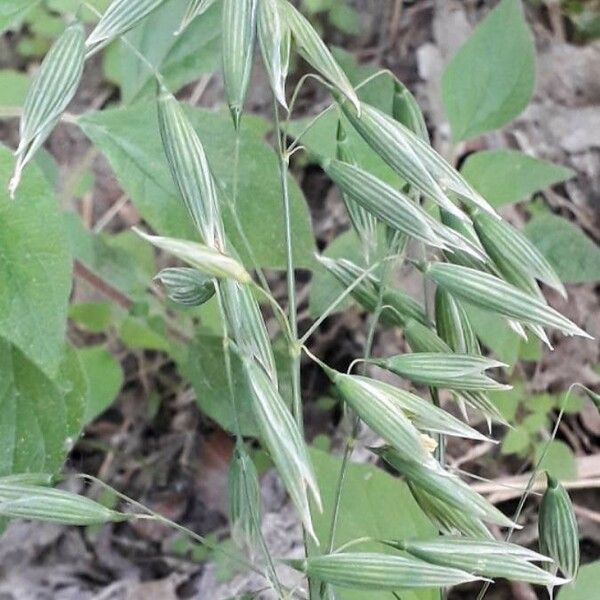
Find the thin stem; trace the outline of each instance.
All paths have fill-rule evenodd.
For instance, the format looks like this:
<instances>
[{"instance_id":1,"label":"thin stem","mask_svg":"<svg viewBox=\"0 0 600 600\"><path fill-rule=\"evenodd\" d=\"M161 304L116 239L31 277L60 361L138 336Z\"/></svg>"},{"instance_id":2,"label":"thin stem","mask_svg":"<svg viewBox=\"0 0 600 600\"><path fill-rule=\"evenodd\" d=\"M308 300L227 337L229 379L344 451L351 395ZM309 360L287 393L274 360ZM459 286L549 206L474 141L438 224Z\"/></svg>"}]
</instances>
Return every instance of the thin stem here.
<instances>
[{"instance_id":1,"label":"thin stem","mask_svg":"<svg viewBox=\"0 0 600 600\"><path fill-rule=\"evenodd\" d=\"M331 111L337 104L333 103L315 116L298 136L293 141L288 148L288 156L296 148L300 140L320 119ZM368 77L355 87L355 91L360 89L378 77L383 75L387 75L396 78L389 69L383 69ZM288 118L288 124L294 100L295 101L297 92L299 89L297 85L297 88L290 104L290 110ZM313 75L313 77L321 81L330 89L330 86L320 78ZM302 79L301 79L298 85L309 77L306 76ZM287 135L287 124L284 134Z\"/></svg>"},{"instance_id":2,"label":"thin stem","mask_svg":"<svg viewBox=\"0 0 600 600\"><path fill-rule=\"evenodd\" d=\"M310 79L314 79L328 87L329 87L326 81L320 76L314 73L308 73L301 77L296 85L292 94L290 102L288 106L287 116L285 123L285 132L287 133L292 113L300 91L304 84Z\"/></svg>"},{"instance_id":3,"label":"thin stem","mask_svg":"<svg viewBox=\"0 0 600 600\"><path fill-rule=\"evenodd\" d=\"M277 143L279 159L280 179L283 203L286 253L288 310L288 320L292 336L297 340L298 336L295 271L294 266L291 209L288 181L288 164L280 128L279 108L274 98L274 109ZM303 431L303 423L301 405L300 376L300 353L297 347L290 347L292 374L293 412L300 431Z\"/></svg>"},{"instance_id":4,"label":"thin stem","mask_svg":"<svg viewBox=\"0 0 600 600\"><path fill-rule=\"evenodd\" d=\"M510 528L506 537L506 542L510 541L515 530L517 521L520 517L526 502L533 488L539 470L546 456L551 444L554 440L557 434L561 422L564 415L568 400L572 392L575 387L584 387L578 383L574 383L568 389L562 401L561 408L550 438L547 440L541 455L534 467L528 481L524 492L521 497L512 520L514 524ZM487 592L491 585L491 582L487 582L483 587L477 597L477 600L483 600Z\"/></svg>"},{"instance_id":5,"label":"thin stem","mask_svg":"<svg viewBox=\"0 0 600 600\"><path fill-rule=\"evenodd\" d=\"M152 510L146 506L122 493L103 481L91 475L82 473L74 475L74 477L89 481L110 491L121 499L143 511L155 520L163 523L183 533L197 542L213 551L220 553L228 558L261 576L265 576L263 572L244 558L228 551L223 548L217 543L213 542L189 529Z\"/></svg>"},{"instance_id":6,"label":"thin stem","mask_svg":"<svg viewBox=\"0 0 600 600\"><path fill-rule=\"evenodd\" d=\"M357 286L383 263L392 260L398 256L394 254L383 259L373 264L367 269L349 286L333 301L330 304L317 320L312 325L299 341L299 345L304 345L305 343L314 333L324 321L346 297L348 297Z\"/></svg>"},{"instance_id":7,"label":"thin stem","mask_svg":"<svg viewBox=\"0 0 600 600\"><path fill-rule=\"evenodd\" d=\"M254 282L249 283L252 285L255 290L269 302L274 311L275 316L281 327L281 328L291 345L296 345L297 341L295 336L293 336L289 325L287 316L285 312L270 292Z\"/></svg>"},{"instance_id":8,"label":"thin stem","mask_svg":"<svg viewBox=\"0 0 600 600\"><path fill-rule=\"evenodd\" d=\"M277 99L273 97L275 128L279 165L280 182L283 202L286 255L286 272L288 303L288 322L291 335L296 342L298 336L298 328L296 294L296 289L291 218L291 209L288 182L288 159L285 154L284 141L282 134ZM304 428L302 407L300 374L301 364L301 352L297 343L289 346L292 395L292 410L299 432L303 435ZM309 543L306 528L302 526L305 557L309 557ZM313 583L308 581L309 600L313 598Z\"/></svg>"}]
</instances>

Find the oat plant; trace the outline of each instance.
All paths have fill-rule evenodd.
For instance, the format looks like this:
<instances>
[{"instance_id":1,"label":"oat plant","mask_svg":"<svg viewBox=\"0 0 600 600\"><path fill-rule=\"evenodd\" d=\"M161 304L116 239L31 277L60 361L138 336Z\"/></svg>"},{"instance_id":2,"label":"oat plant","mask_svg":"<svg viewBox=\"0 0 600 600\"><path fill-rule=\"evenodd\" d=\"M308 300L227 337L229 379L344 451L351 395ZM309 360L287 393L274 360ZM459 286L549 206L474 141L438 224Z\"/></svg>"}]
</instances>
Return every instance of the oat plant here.
<instances>
[{"instance_id":1,"label":"oat plant","mask_svg":"<svg viewBox=\"0 0 600 600\"><path fill-rule=\"evenodd\" d=\"M157 128L169 173L196 237L180 240L142 227L136 231L144 240L181 263L156 274L172 303L195 308L216 300L222 326L223 369L229 386L221 401L230 405L235 448L229 476L231 533L239 552L232 559L261 574L277 598L344 598L344 590L378 592L377 598L400 598L409 589L417 599L422 588L440 590L478 580L487 585L498 577L553 588L576 576L579 558L576 525L565 488L549 476L540 514L540 553L495 538L499 526L509 534L519 526L520 512L509 517L474 490L445 464L445 439L452 436L485 442L492 440L492 422L503 426L503 419L488 393L509 389L502 368L506 365L488 356L477 338L468 307L473 306L504 319L505 328L550 344L550 331L570 336L590 336L546 302L539 284L567 293L552 266L528 239L500 217L493 206L431 145L422 112L410 91L389 72L382 71L355 85L306 17L288 0L191 0L176 34L219 10L221 15L222 76L236 142L230 153L233 185L224 185L186 108L157 69L145 62L154 81ZM334 155L314 153L323 170L340 191L360 247L360 258L316 256L314 268L340 284L342 290L310 325L298 319L296 263L289 167L292 156L304 149L305 138L326 118L333 122ZM239 216L241 135L252 68L258 55L268 78L273 98L272 133L277 162L285 242L287 297L281 304L272 294L248 236L248 224ZM32 84L24 106L11 193L16 193L25 168L58 122L77 89L86 59L124 35L164 3L159 0L115 0L85 38L83 25L72 23L50 50ZM352 452L366 424L381 440L371 452L407 485L422 516L438 534L397 539L357 538L341 545L338 541ZM125 498L126 512L107 509L84 497L51 488L51 480L36 474L23 478L0 480L0 514L5 517L42 519L76 525L162 517ZM301 371L302 367L322 369L342 403L351 424L329 505L324 506L314 455L304 433ZM304 558L275 557L262 534L259 482L241 405L250 408L258 441L268 454L295 508L304 532ZM369 315L364 352L342 373L311 350L312 334L350 297ZM328 91L331 104L294 135L291 125L297 98L309 78ZM374 338L380 326L400 329L412 351L374 356ZM419 276L434 305L423 305L395 283L400 267ZM389 82L393 95L387 111L366 102L361 92L374 80ZM287 80L294 54L305 61L311 72L292 90ZM392 180L369 168L356 153L356 139L393 175ZM282 582L282 566L292 567L307 578L302 589L288 590ZM385 370L429 392L425 397L380 380ZM284 344L291 399L287 400L273 339ZM475 415L490 425L484 433L466 420ZM463 411L461 420L446 410L452 401ZM280 331L269 331L265 319L270 312ZM178 525L170 524L202 543L210 542ZM331 516L323 527L322 511ZM244 380L233 378L236 368Z\"/></svg>"}]
</instances>

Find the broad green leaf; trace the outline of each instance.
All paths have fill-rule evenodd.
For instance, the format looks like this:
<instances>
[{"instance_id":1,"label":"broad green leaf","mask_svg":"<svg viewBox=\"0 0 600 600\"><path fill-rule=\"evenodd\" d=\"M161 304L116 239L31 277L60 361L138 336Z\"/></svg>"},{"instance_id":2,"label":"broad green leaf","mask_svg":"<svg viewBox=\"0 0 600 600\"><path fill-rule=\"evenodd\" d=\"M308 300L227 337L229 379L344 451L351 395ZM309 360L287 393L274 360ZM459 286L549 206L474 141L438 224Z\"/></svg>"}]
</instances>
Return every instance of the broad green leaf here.
<instances>
[{"instance_id":1,"label":"broad green leaf","mask_svg":"<svg viewBox=\"0 0 600 600\"><path fill-rule=\"evenodd\" d=\"M4 108L11 107L22 107L26 96L30 81L27 75L19 71L8 69L0 69L0 117Z\"/></svg>"},{"instance_id":2,"label":"broad green leaf","mask_svg":"<svg viewBox=\"0 0 600 600\"><path fill-rule=\"evenodd\" d=\"M121 184L148 223L160 234L193 239L194 233L183 204L176 192L164 155L157 126L156 108L153 103L126 109L104 111L83 117L78 121L83 130L106 155ZM240 184L237 212L258 263L263 267L283 268L285 264L285 252L282 203L276 155L262 140L268 128L264 120L245 118L241 128ZM233 188L233 171L231 164L235 140L233 125L228 115L200 109L189 109L188 114L204 146L215 177L228 196ZM306 267L313 265L314 242L308 210L298 185L290 177L295 264ZM228 205L224 200L223 214L228 237L247 265L251 264L235 226Z\"/></svg>"},{"instance_id":3,"label":"broad green leaf","mask_svg":"<svg viewBox=\"0 0 600 600\"><path fill-rule=\"evenodd\" d=\"M8 29L15 29L20 26L23 18L37 5L42 1L40 0L3 0L0 4L0 33L2 33Z\"/></svg>"},{"instance_id":4,"label":"broad green leaf","mask_svg":"<svg viewBox=\"0 0 600 600\"><path fill-rule=\"evenodd\" d=\"M563 282L570 283L594 282L600 280L600 247L589 238L575 225L569 221L556 215L548 214L534 217L526 226L524 231L526 235L552 265Z\"/></svg>"},{"instance_id":5,"label":"broad green leaf","mask_svg":"<svg viewBox=\"0 0 600 600\"><path fill-rule=\"evenodd\" d=\"M101 333L107 330L113 321L113 305L109 302L86 302L73 304L69 305L69 318L75 322L80 327L93 333Z\"/></svg>"},{"instance_id":6,"label":"broad green leaf","mask_svg":"<svg viewBox=\"0 0 600 600\"><path fill-rule=\"evenodd\" d=\"M57 378L50 379L24 356L21 351L4 340L0 339L0 372L2 376L0 387L0 409L3 415L0 425L0 474L27 472L53 472L60 468L66 454L71 448L80 431L87 387L84 375L77 357L73 351L59 349L56 354L61 363Z\"/></svg>"},{"instance_id":7,"label":"broad green leaf","mask_svg":"<svg viewBox=\"0 0 600 600\"><path fill-rule=\"evenodd\" d=\"M172 354L172 346L171 341L167 338L164 320L158 316L151 316L146 318L129 315L120 323L119 333L121 340L128 348L160 351L168 354Z\"/></svg>"},{"instance_id":8,"label":"broad green leaf","mask_svg":"<svg viewBox=\"0 0 600 600\"><path fill-rule=\"evenodd\" d=\"M115 399L123 383L123 372L120 364L109 351L102 346L90 346L78 350L78 355L88 383L88 390L85 409L84 422L89 423L106 410Z\"/></svg>"},{"instance_id":9,"label":"broad green leaf","mask_svg":"<svg viewBox=\"0 0 600 600\"><path fill-rule=\"evenodd\" d=\"M580 569L576 580L572 583L562 587L557 596L557 600L590 600L596 596L600 585L600 561L596 561L583 566Z\"/></svg>"},{"instance_id":10,"label":"broad green leaf","mask_svg":"<svg viewBox=\"0 0 600 600\"><path fill-rule=\"evenodd\" d=\"M348 35L358 35L361 31L361 20L358 11L345 2L341 1L333 5L329 12L329 19L330 23Z\"/></svg>"},{"instance_id":11,"label":"broad green leaf","mask_svg":"<svg viewBox=\"0 0 600 600\"><path fill-rule=\"evenodd\" d=\"M0 300L0 335L21 349L25 355L52 377L58 369L65 332L68 300L71 289L71 259L62 217L50 188L38 169L32 165L24 175L21 186L14 201L10 200L4 186L0 190ZM8 182L13 163L13 157L8 149L0 146L0 181Z\"/></svg>"},{"instance_id":12,"label":"broad green leaf","mask_svg":"<svg viewBox=\"0 0 600 600\"><path fill-rule=\"evenodd\" d=\"M548 471L553 477L562 481L574 481L577 477L577 468L573 451L563 442L559 440L551 441L546 455L539 468L540 471ZM547 442L543 441L537 446L535 452L535 458L536 464L541 457Z\"/></svg>"},{"instance_id":13,"label":"broad green leaf","mask_svg":"<svg viewBox=\"0 0 600 600\"><path fill-rule=\"evenodd\" d=\"M350 463L347 473L340 508L339 522L335 542L335 547L363 536L379 539L387 537L425 538L433 535L435 530L418 506L404 482L371 465ZM339 458L312 448L311 454L322 496L324 510L322 514L314 511L314 525L322 547L326 547L328 539L338 474L341 462ZM337 599L342 600L381 600L381 593L341 589L336 589ZM433 590L407 590L402 592L402 600L437 600L440 595ZM374 543L365 543L359 549L380 552L394 552Z\"/></svg>"},{"instance_id":14,"label":"broad green leaf","mask_svg":"<svg viewBox=\"0 0 600 600\"><path fill-rule=\"evenodd\" d=\"M215 421L222 427L229 431L234 431L234 421L229 400L229 391L225 368L225 359L222 339L218 337L201 336L192 341L188 348L183 351L178 365L181 372L192 384L195 392L196 400L202 412ZM239 410L239 421L244 435L251 436L257 435L257 429L251 412L249 391L239 358L233 353L232 358L233 381L236 392L236 400Z\"/></svg>"},{"instance_id":15,"label":"broad green leaf","mask_svg":"<svg viewBox=\"0 0 600 600\"><path fill-rule=\"evenodd\" d=\"M446 67L442 81L442 96L455 141L471 138L504 125L518 115L528 103L534 90L535 76L535 51L533 38L525 20L521 0L504 0L482 21Z\"/></svg>"},{"instance_id":16,"label":"broad green leaf","mask_svg":"<svg viewBox=\"0 0 600 600\"><path fill-rule=\"evenodd\" d=\"M508 431L503 441L501 450L502 454L513 454L524 455L529 448L531 443L531 437L529 432L523 427L517 427Z\"/></svg>"},{"instance_id":17,"label":"broad green leaf","mask_svg":"<svg viewBox=\"0 0 600 600\"><path fill-rule=\"evenodd\" d=\"M125 37L160 72L167 86L174 92L203 75L218 70L220 61L220 46L221 24L219 3L189 25L184 32L177 36L174 35L190 0L170 0L151 14ZM153 74L148 68L125 44L117 43L108 48L108 67L110 79L120 87L122 101L127 104L155 93L155 83Z\"/></svg>"},{"instance_id":18,"label":"broad green leaf","mask_svg":"<svg viewBox=\"0 0 600 600\"><path fill-rule=\"evenodd\" d=\"M131 232L124 232L116 235L98 234L91 233L85 229L79 217L73 213L64 214L71 251L75 257L89 270L134 300L144 297L147 288L156 272L152 246Z\"/></svg>"},{"instance_id":19,"label":"broad green leaf","mask_svg":"<svg viewBox=\"0 0 600 600\"><path fill-rule=\"evenodd\" d=\"M573 170L528 155L517 151L504 149L505 150L488 150L470 154L461 170L468 182L493 206L498 207L528 199L535 192L571 178L574 174Z\"/></svg>"}]
</instances>

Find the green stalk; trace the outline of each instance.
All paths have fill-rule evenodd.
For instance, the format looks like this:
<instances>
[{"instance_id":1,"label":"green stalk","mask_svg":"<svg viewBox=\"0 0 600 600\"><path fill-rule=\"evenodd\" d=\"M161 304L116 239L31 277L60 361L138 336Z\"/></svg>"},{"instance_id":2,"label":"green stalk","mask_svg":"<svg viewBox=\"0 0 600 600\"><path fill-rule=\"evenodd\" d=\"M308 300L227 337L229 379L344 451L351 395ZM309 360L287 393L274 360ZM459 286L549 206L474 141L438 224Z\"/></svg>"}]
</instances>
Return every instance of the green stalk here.
<instances>
[{"instance_id":1,"label":"green stalk","mask_svg":"<svg viewBox=\"0 0 600 600\"><path fill-rule=\"evenodd\" d=\"M213 551L220 553L229 559L261 576L266 576L259 569L246 559L236 554L231 553L223 548L217 543L211 541L206 538L154 511L137 501L120 492L103 481L91 475L85 474L77 474L75 477L86 480L100 486L114 494L121 499L141 510L147 514L139 516L149 516L154 520L161 522L183 533L195 541Z\"/></svg>"},{"instance_id":2,"label":"green stalk","mask_svg":"<svg viewBox=\"0 0 600 600\"><path fill-rule=\"evenodd\" d=\"M298 338L297 306L296 299L296 288L292 238L291 209L288 182L288 174L289 158L285 151L282 135L278 104L276 98L273 99L275 126L279 164L280 179L283 203L285 240L286 246L286 264L288 307L288 320L290 331L295 343L289 346L292 390L292 410L299 430L302 434L304 430L300 381L301 355L301 349L297 342ZM303 539L306 557L309 557L309 542L305 527L303 527ZM309 579L309 600L314 600L313 584Z\"/></svg>"},{"instance_id":3,"label":"green stalk","mask_svg":"<svg viewBox=\"0 0 600 600\"><path fill-rule=\"evenodd\" d=\"M343 455L335 493L332 517L327 549L327 553L332 553L335 542L335 537L343 492L344 484L351 456L357 440L360 427L360 420L358 416L354 414L352 429L351 433L346 443ZM372 316L367 339L364 350L362 371L364 376L367 367L366 362L370 357L372 350L376 328L383 308L383 297L387 287L391 273L391 261L386 259L384 265L378 297L377 306ZM394 238L389 256L394 256L397 251L399 237L397 233Z\"/></svg>"},{"instance_id":4,"label":"green stalk","mask_svg":"<svg viewBox=\"0 0 600 600\"><path fill-rule=\"evenodd\" d=\"M279 115L279 109L274 99L275 127L279 160L280 180L282 193L284 216L284 224L286 251L287 287L288 303L288 319L292 335L297 340L298 334L295 271L294 266L291 214L288 180L288 162L281 133L281 127ZM292 375L293 411L299 429L303 431L300 382L300 354L299 347L290 348Z\"/></svg>"}]
</instances>

